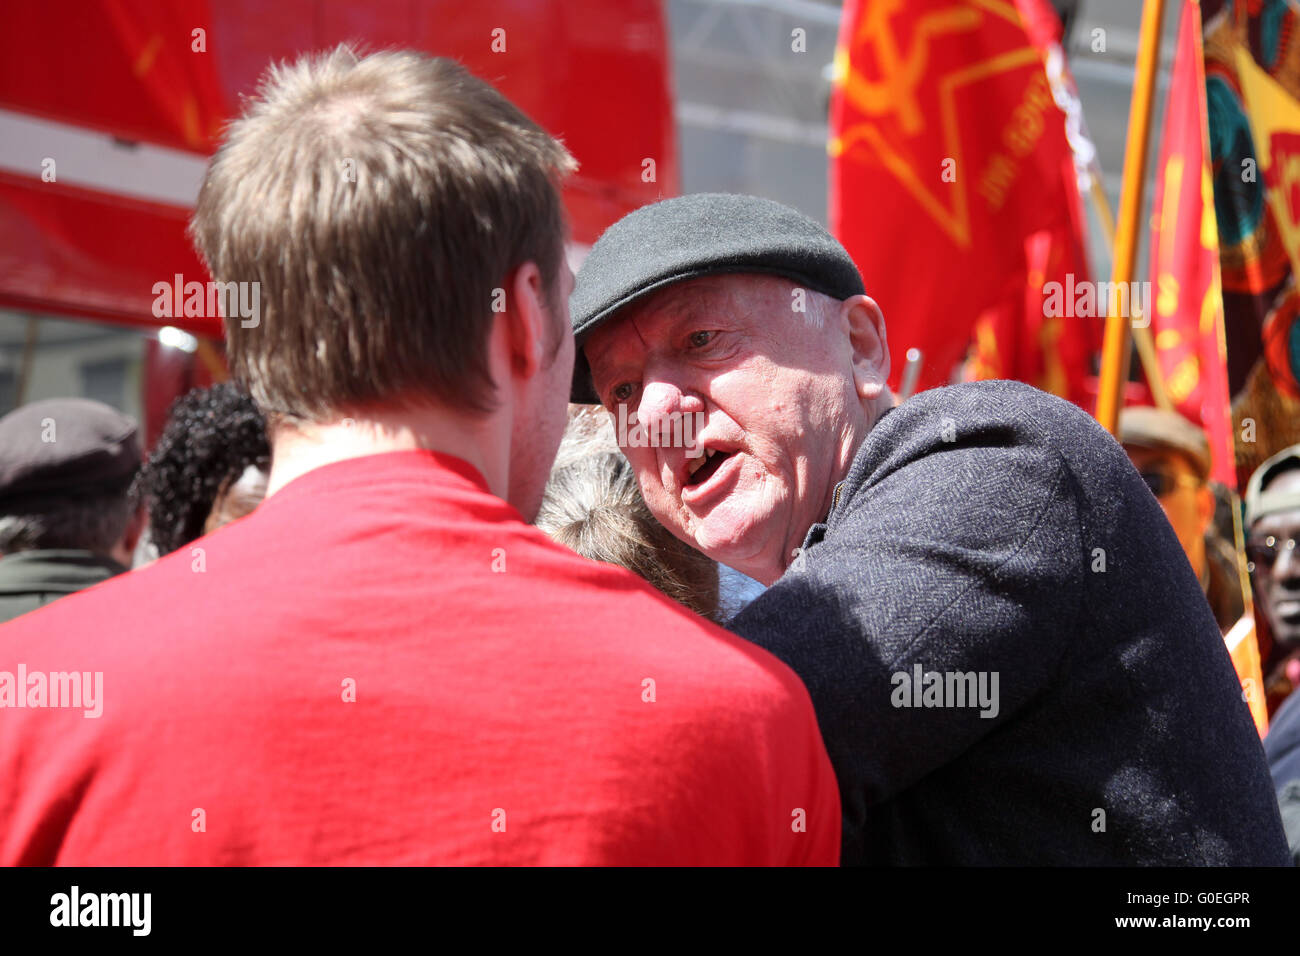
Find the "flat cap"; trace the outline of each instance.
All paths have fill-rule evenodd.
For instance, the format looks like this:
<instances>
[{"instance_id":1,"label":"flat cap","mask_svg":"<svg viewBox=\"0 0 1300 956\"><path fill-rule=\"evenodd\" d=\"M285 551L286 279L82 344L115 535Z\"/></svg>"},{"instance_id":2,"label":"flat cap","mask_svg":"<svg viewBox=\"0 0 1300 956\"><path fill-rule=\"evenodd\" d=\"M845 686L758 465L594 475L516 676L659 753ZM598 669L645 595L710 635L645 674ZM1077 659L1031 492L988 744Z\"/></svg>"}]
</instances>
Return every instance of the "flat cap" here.
<instances>
[{"instance_id":1,"label":"flat cap","mask_svg":"<svg viewBox=\"0 0 1300 956\"><path fill-rule=\"evenodd\" d=\"M1248 483L1244 501L1246 526L1250 527L1258 519L1275 513L1300 509L1300 492L1266 491L1266 486L1278 472L1300 467L1300 443L1284 449L1263 462L1252 474Z\"/></svg>"},{"instance_id":2,"label":"flat cap","mask_svg":"<svg viewBox=\"0 0 1300 956\"><path fill-rule=\"evenodd\" d=\"M862 277L844 247L817 222L790 207L758 197L732 194L698 193L662 201L631 212L606 230L591 250L578 273L570 303L572 324L578 347L571 398L573 402L598 403L591 384L589 367L580 349L587 335L623 308L667 286L703 276L728 273L760 273L783 277L801 286L841 300L865 292Z\"/></svg>"},{"instance_id":3,"label":"flat cap","mask_svg":"<svg viewBox=\"0 0 1300 956\"><path fill-rule=\"evenodd\" d=\"M40 509L55 502L87 493L125 491L141 462L136 421L106 405L92 400L69 398L31 402L0 418L0 513L21 513Z\"/></svg>"},{"instance_id":4,"label":"flat cap","mask_svg":"<svg viewBox=\"0 0 1300 956\"><path fill-rule=\"evenodd\" d=\"M1194 465L1202 480L1208 479L1211 469L1211 456L1207 438L1203 431L1179 413L1146 406L1137 406L1122 409L1118 424L1118 439L1122 445L1180 452Z\"/></svg>"}]
</instances>

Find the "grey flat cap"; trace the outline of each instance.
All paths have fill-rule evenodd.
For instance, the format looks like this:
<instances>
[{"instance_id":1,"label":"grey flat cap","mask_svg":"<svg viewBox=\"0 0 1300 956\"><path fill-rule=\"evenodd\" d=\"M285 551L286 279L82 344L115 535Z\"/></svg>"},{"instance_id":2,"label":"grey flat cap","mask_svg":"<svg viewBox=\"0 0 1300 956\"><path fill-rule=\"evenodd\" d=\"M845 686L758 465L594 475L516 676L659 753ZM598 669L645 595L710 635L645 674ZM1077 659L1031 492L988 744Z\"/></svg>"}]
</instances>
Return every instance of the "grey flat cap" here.
<instances>
[{"instance_id":1,"label":"grey flat cap","mask_svg":"<svg viewBox=\"0 0 1300 956\"><path fill-rule=\"evenodd\" d=\"M636 210L615 223L600 237L581 267L570 302L571 318L578 347L571 398L573 402L598 403L590 382L590 370L581 349L586 336L625 307L669 285L708 275L730 273L761 273L783 277L806 288L842 300L865 292L862 277L846 250L820 224L797 211L774 201L746 195L702 193L662 201Z\"/></svg>"},{"instance_id":2,"label":"grey flat cap","mask_svg":"<svg viewBox=\"0 0 1300 956\"><path fill-rule=\"evenodd\" d=\"M89 399L49 399L27 404L0 418L0 513L22 513L28 510L37 510L59 500L95 492L125 491L142 462L136 421L106 405Z\"/></svg>"}]
</instances>

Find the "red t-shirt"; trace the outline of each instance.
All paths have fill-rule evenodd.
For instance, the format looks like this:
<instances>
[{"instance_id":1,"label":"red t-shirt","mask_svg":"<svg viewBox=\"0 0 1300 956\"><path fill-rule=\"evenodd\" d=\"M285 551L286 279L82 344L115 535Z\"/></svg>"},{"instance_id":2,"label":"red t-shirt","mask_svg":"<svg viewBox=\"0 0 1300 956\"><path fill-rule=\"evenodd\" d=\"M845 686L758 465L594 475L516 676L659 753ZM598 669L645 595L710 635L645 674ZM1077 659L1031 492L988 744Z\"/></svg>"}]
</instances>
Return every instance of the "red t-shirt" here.
<instances>
[{"instance_id":1,"label":"red t-shirt","mask_svg":"<svg viewBox=\"0 0 1300 956\"><path fill-rule=\"evenodd\" d=\"M487 489L477 471L459 459L428 452L399 452L348 460L316 469L290 483L249 516L149 566L68 597L0 628L0 864L836 864L839 853L839 793L805 688L790 670L764 651L686 612L631 573L584 559L551 542ZM61 673L81 672L88 700ZM83 706L16 706L15 687L25 702Z\"/></svg>"}]
</instances>

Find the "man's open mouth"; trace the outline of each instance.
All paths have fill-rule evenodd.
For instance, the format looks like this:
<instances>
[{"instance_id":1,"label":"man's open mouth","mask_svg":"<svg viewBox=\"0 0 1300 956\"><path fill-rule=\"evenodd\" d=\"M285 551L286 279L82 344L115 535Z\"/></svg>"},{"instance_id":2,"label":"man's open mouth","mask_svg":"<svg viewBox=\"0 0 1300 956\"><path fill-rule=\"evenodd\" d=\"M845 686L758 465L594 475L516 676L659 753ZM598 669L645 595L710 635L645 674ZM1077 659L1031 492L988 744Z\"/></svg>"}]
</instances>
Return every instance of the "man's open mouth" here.
<instances>
[{"instance_id":1,"label":"man's open mouth","mask_svg":"<svg viewBox=\"0 0 1300 956\"><path fill-rule=\"evenodd\" d=\"M706 449L704 454L690 460L688 466L685 487L690 488L699 486L706 482L721 466L725 460L731 456L732 452L726 452L716 449Z\"/></svg>"}]
</instances>

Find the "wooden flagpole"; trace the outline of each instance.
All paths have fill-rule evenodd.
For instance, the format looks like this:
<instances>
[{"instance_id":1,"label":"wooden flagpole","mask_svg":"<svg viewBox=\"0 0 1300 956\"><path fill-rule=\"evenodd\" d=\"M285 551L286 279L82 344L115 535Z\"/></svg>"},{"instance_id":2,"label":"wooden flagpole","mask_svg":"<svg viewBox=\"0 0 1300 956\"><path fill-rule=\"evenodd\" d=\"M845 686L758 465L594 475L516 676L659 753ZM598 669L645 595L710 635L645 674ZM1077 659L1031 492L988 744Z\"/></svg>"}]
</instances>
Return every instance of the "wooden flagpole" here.
<instances>
[{"instance_id":1,"label":"wooden flagpole","mask_svg":"<svg viewBox=\"0 0 1300 956\"><path fill-rule=\"evenodd\" d=\"M1164 0L1145 0L1141 25L1134 86L1132 93L1112 276L1112 290L1122 284L1126 289L1134 276L1147 163L1152 106L1159 55ZM1096 416L1101 425L1114 435L1129 369L1130 346L1129 333L1132 316L1114 314L1113 303L1107 303L1107 315L1100 374L1097 410Z\"/></svg>"},{"instance_id":2,"label":"wooden flagpole","mask_svg":"<svg viewBox=\"0 0 1300 956\"><path fill-rule=\"evenodd\" d=\"M1165 410L1174 410L1174 404L1169 395L1149 324L1131 327L1139 358L1156 406ZM1115 252L1115 227L1113 215L1103 186L1099 168L1095 167L1092 172L1091 199L1101 225L1108 253L1113 262Z\"/></svg>"}]
</instances>

